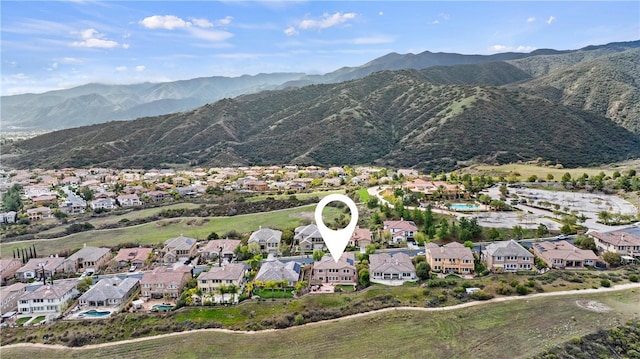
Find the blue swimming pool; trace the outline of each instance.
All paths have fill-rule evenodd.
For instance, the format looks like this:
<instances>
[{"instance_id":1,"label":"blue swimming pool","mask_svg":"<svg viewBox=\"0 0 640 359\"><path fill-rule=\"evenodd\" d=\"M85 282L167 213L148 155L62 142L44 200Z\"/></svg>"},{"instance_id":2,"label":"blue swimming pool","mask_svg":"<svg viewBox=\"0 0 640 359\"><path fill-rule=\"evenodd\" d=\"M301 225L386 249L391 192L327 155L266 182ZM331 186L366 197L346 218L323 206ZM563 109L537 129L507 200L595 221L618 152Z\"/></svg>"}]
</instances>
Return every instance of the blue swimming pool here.
<instances>
[{"instance_id":1,"label":"blue swimming pool","mask_svg":"<svg viewBox=\"0 0 640 359\"><path fill-rule=\"evenodd\" d=\"M480 211L481 209L479 205L473 204L459 203L455 203L450 205L450 209L456 211Z\"/></svg>"},{"instance_id":2,"label":"blue swimming pool","mask_svg":"<svg viewBox=\"0 0 640 359\"><path fill-rule=\"evenodd\" d=\"M111 313L111 311L101 311L93 309L86 311L78 314L78 318L101 318L109 316Z\"/></svg>"}]
</instances>

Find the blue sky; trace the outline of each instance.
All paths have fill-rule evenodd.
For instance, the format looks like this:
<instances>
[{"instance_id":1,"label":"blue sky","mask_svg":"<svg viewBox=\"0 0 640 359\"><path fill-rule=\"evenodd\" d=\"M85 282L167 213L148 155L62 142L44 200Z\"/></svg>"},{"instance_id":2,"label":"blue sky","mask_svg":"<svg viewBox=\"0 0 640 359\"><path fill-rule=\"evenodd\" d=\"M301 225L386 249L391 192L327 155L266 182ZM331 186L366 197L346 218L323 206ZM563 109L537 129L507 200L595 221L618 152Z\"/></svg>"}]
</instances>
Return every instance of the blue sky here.
<instances>
[{"instance_id":1,"label":"blue sky","mask_svg":"<svg viewBox=\"0 0 640 359\"><path fill-rule=\"evenodd\" d=\"M594 44L640 39L640 1L611 2L543 1L534 2L512 1L481 2L389 1L142 1L4 1L0 2L1 22L1 94L37 93L95 82L115 84L168 81L208 76L239 76L243 74L286 72L327 73L344 66L358 66L388 53L453 52L468 54L487 54L509 51L527 52L539 48L574 49Z\"/></svg>"}]
</instances>

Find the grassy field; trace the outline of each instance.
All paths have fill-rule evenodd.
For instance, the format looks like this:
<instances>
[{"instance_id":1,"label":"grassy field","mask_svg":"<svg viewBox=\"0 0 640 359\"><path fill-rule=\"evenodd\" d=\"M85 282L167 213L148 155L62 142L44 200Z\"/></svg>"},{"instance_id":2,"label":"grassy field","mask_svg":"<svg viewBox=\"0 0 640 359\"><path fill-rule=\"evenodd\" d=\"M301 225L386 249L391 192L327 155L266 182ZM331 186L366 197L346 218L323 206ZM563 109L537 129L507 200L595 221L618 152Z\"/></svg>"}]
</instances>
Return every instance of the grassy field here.
<instances>
[{"instance_id":1,"label":"grassy field","mask_svg":"<svg viewBox=\"0 0 640 359\"><path fill-rule=\"evenodd\" d=\"M52 240L34 240L22 242L3 244L0 248L0 257L7 258L12 256L12 249L30 246L35 244L38 255L47 255L54 254L64 249L80 248L85 244L89 246L112 246L120 243L135 242L142 244L150 244L161 243L168 239L182 235L204 240L212 232L216 232L220 235L232 230L244 233L255 231L261 226L272 228L285 228L298 226L304 220L313 220L314 204L301 207L278 211L228 217L196 218L181 218L165 219L136 226L115 229L84 232L71 235ZM341 210L331 207L326 207L324 211L328 216L336 216Z\"/></svg>"},{"instance_id":2,"label":"grassy field","mask_svg":"<svg viewBox=\"0 0 640 359\"><path fill-rule=\"evenodd\" d=\"M317 196L320 199L330 194L338 193L343 194L346 192L343 190L322 190L318 191L306 193L299 193L293 194L297 199L302 200ZM246 200L250 202L256 201L263 200L269 197L273 197L275 199L279 200L283 199L287 199L293 195L289 194L283 194L279 195L273 194L263 194L265 195L260 195L252 197L247 197Z\"/></svg>"},{"instance_id":3,"label":"grassy field","mask_svg":"<svg viewBox=\"0 0 640 359\"><path fill-rule=\"evenodd\" d=\"M358 192L357 192L360 198L360 202L365 203L368 201L370 196L367 188L365 188L358 190Z\"/></svg>"},{"instance_id":4,"label":"grassy field","mask_svg":"<svg viewBox=\"0 0 640 359\"><path fill-rule=\"evenodd\" d=\"M2 348L2 355L16 359L40 357L59 358L242 358L250 357L265 358L379 357L412 358L525 358L549 347L598 330L615 326L629 318L638 317L637 304L640 299L640 290L626 290L615 292L593 294L575 293L565 296L524 299L510 302L494 303L449 311L432 311L394 310L345 319L290 328L285 330L249 333L193 332L123 344L116 343L105 347L88 349L18 348ZM585 303L597 305L585 307ZM606 309L602 313L595 309Z\"/></svg>"},{"instance_id":5,"label":"grassy field","mask_svg":"<svg viewBox=\"0 0 640 359\"><path fill-rule=\"evenodd\" d=\"M107 216L98 218L93 218L85 221L97 227L103 226L109 224L118 223L120 220L125 219L132 220L149 217L159 213L164 210L177 209L183 208L188 209L196 208L200 206L200 204L188 203L178 203L154 208L152 208L130 211L124 214ZM43 234L60 233L65 231L67 225L62 225L39 233Z\"/></svg>"}]
</instances>

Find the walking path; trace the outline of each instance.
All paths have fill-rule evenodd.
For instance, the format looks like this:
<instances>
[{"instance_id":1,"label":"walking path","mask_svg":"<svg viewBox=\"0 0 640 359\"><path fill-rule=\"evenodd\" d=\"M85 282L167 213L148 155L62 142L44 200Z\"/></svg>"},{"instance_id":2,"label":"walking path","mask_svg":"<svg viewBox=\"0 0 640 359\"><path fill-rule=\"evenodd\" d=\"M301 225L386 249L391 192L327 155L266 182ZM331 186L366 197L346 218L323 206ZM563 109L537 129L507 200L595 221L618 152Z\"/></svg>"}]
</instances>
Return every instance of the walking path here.
<instances>
[{"instance_id":1,"label":"walking path","mask_svg":"<svg viewBox=\"0 0 640 359\"><path fill-rule=\"evenodd\" d=\"M296 326L283 329L269 329L257 331L242 331L216 328L206 329L198 329L187 331L164 334L153 336L137 338L114 342L88 345L81 347L75 347L71 348L63 345L53 345L38 343L21 343L3 346L2 349L17 348L38 348L75 350L94 349L102 348L117 345L140 342L148 340L184 335L201 332L218 332L245 335L252 335L271 332L291 330L295 330L302 327L320 325L328 323L393 311L409 311L432 312L448 311L493 303L523 300L529 300L533 298L575 295L598 293L640 288L640 283L629 283L606 288L588 289L541 293L522 296L502 297L484 301L475 301L451 306L431 308L417 307L391 307L378 310L360 313L338 318L309 323L300 326Z\"/></svg>"}]
</instances>

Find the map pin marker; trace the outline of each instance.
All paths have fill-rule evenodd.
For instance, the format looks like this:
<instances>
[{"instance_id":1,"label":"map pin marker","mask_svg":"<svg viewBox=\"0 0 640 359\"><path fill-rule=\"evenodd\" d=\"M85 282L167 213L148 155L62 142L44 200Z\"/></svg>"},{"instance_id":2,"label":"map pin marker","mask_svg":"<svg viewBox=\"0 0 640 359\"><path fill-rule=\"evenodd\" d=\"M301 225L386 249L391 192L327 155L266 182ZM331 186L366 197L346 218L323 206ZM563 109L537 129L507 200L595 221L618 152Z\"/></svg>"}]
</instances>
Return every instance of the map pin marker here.
<instances>
[{"instance_id":1,"label":"map pin marker","mask_svg":"<svg viewBox=\"0 0 640 359\"><path fill-rule=\"evenodd\" d=\"M325 243L336 263L338 262L346 247L356 227L358 220L358 211L355 203L347 196L340 194L332 194L323 198L316 207L315 212L315 221L319 231L322 236ZM349 224L346 228L338 230L333 230L329 228L324 224L322 214L324 208L329 202L343 202L349 207L351 215L351 220Z\"/></svg>"}]
</instances>

